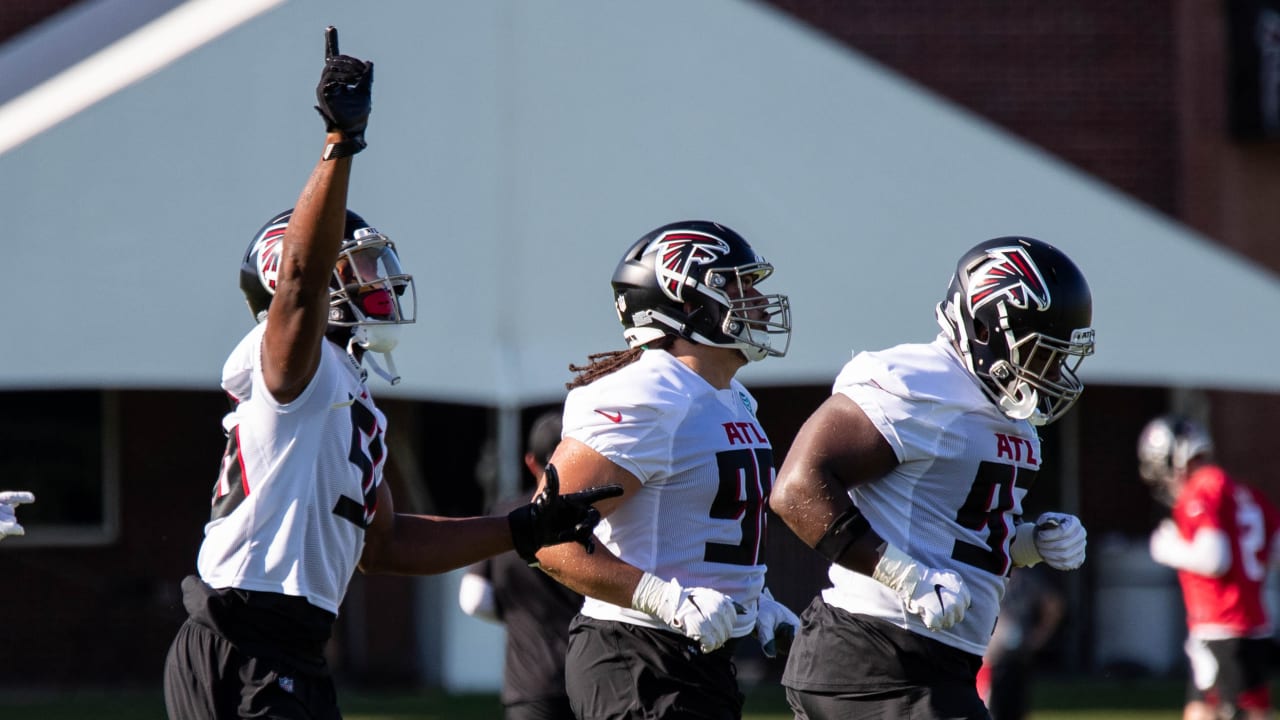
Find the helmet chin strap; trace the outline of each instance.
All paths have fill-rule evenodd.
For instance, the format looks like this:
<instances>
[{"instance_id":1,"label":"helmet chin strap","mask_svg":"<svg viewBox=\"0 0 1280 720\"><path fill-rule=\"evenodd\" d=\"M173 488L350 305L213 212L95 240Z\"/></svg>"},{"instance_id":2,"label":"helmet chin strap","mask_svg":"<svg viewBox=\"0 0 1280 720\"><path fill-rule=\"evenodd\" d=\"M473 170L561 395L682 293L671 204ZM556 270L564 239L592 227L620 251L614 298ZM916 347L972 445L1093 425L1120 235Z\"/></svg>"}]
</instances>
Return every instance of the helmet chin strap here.
<instances>
[{"instance_id":1,"label":"helmet chin strap","mask_svg":"<svg viewBox=\"0 0 1280 720\"><path fill-rule=\"evenodd\" d=\"M390 352L382 353L387 365L387 369L383 369L372 355L367 355L369 363L374 372L388 382L392 386L397 385L402 379L397 370L394 361Z\"/></svg>"},{"instance_id":2,"label":"helmet chin strap","mask_svg":"<svg viewBox=\"0 0 1280 720\"><path fill-rule=\"evenodd\" d=\"M387 369L383 368L376 360L372 352L368 351L357 339L354 334L348 342L346 352L356 361L357 365L362 365L362 360L367 360L373 372L393 386L398 384L402 379L397 370L393 359L389 350L382 353L387 364ZM365 351L357 355L355 350L358 346Z\"/></svg>"}]
</instances>

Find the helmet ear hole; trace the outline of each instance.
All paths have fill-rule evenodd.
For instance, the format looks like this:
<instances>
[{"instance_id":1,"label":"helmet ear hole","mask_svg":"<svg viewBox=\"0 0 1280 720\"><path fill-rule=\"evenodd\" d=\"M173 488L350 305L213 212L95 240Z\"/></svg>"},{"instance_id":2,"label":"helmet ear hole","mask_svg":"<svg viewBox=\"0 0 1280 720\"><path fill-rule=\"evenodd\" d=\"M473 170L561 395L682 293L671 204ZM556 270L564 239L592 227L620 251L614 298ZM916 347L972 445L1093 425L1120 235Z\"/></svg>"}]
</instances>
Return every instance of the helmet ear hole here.
<instances>
[{"instance_id":1,"label":"helmet ear hole","mask_svg":"<svg viewBox=\"0 0 1280 720\"><path fill-rule=\"evenodd\" d=\"M973 340L984 345L987 344L990 338L990 332L986 324L979 319L975 318L973 322Z\"/></svg>"}]
</instances>

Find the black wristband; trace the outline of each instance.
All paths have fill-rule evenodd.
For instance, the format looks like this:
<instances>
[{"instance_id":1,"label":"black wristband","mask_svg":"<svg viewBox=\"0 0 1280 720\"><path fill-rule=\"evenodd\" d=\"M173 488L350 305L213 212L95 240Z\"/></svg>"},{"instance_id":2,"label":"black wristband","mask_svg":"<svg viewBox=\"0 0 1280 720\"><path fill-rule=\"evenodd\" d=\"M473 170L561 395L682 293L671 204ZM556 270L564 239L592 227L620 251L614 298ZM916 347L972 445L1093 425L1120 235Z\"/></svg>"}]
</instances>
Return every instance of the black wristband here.
<instances>
[{"instance_id":1,"label":"black wristband","mask_svg":"<svg viewBox=\"0 0 1280 720\"><path fill-rule=\"evenodd\" d=\"M534 504L530 503L515 509L508 513L508 522L514 548L518 555L531 566L538 566L536 554L541 547L535 538L535 518L536 510Z\"/></svg>"},{"instance_id":2,"label":"black wristband","mask_svg":"<svg viewBox=\"0 0 1280 720\"><path fill-rule=\"evenodd\" d=\"M837 563L851 545L864 536L871 530L870 523L856 506L852 505L835 519L814 547L822 555L833 563Z\"/></svg>"},{"instance_id":3,"label":"black wristband","mask_svg":"<svg viewBox=\"0 0 1280 720\"><path fill-rule=\"evenodd\" d=\"M347 139L337 143L331 143L327 145L321 159L327 161L351 156L358 153L363 150L366 146L362 139Z\"/></svg>"}]
</instances>

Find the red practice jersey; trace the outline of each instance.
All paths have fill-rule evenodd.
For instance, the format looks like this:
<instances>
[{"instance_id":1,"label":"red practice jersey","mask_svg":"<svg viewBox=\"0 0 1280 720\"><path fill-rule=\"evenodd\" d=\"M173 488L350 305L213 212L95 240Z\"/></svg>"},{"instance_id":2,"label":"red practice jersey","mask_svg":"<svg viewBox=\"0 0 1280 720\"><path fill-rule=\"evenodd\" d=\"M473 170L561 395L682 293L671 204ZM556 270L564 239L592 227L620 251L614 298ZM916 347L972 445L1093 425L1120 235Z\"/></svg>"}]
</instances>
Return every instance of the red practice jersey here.
<instances>
[{"instance_id":1,"label":"red practice jersey","mask_svg":"<svg viewBox=\"0 0 1280 720\"><path fill-rule=\"evenodd\" d=\"M1184 570L1177 571L1186 606L1188 626L1193 636L1208 639L1265 635L1272 632L1263 596L1263 588L1273 548L1273 538L1280 526L1280 510L1256 489L1232 480L1222 469L1215 466L1204 466L1190 475L1173 509L1173 518L1182 537L1189 542L1202 530L1219 531L1225 536L1230 546L1231 560L1229 569L1221 577L1211 577Z\"/></svg>"}]
</instances>

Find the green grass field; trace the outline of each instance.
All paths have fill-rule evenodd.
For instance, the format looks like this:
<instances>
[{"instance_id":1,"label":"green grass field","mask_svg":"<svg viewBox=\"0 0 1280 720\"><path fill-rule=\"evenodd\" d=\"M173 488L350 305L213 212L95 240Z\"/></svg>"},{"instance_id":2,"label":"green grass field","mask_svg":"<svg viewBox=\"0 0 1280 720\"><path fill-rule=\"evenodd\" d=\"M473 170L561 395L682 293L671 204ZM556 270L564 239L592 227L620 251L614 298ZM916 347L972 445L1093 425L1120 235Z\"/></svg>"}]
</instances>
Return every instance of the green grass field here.
<instances>
[{"instance_id":1,"label":"green grass field","mask_svg":"<svg viewBox=\"0 0 1280 720\"><path fill-rule=\"evenodd\" d=\"M1159 680L1107 681L1041 679L1033 689L1033 712L1030 720L1177 720L1180 716L1183 686L1180 681ZM6 720L151 720L164 718L163 700L158 690L121 692L81 691L0 694L0 718ZM497 700L493 695L450 696L431 692L405 692L371 693L339 688L345 720L496 720L501 717ZM744 720L791 720L784 697L777 686L763 686L749 692Z\"/></svg>"}]
</instances>

